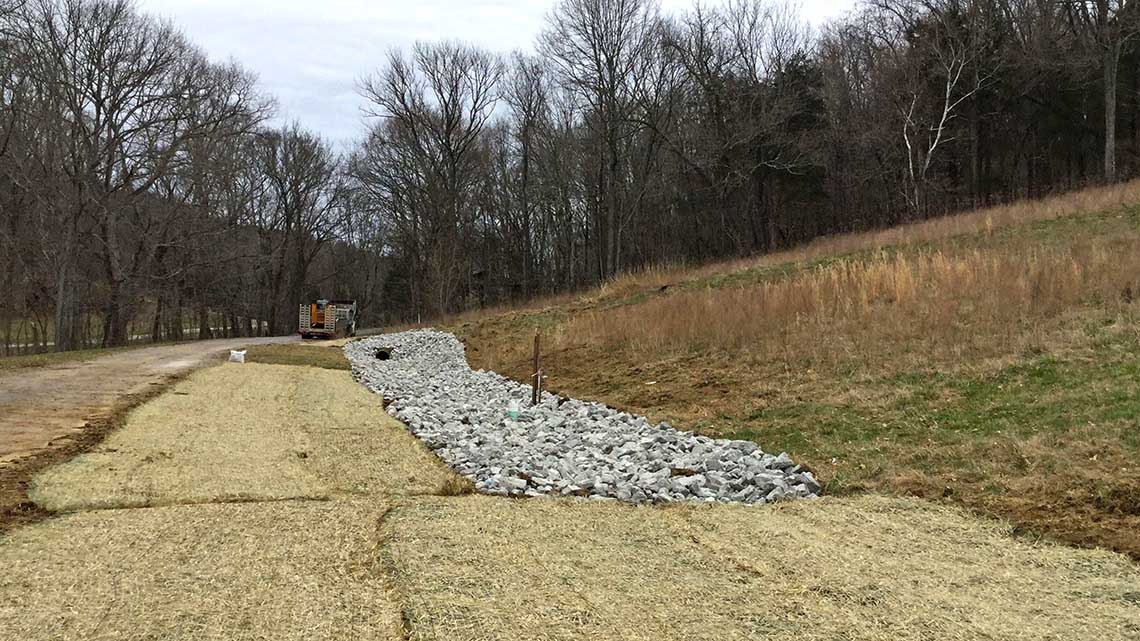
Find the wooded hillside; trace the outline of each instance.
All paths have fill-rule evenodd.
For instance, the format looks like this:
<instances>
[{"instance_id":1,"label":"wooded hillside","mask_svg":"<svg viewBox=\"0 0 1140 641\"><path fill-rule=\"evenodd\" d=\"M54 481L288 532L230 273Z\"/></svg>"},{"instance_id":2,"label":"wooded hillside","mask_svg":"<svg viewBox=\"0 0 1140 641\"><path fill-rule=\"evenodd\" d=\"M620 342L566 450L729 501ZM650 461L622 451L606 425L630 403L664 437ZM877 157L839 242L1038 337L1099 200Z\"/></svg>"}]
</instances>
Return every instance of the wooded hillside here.
<instances>
[{"instance_id":1,"label":"wooded hillside","mask_svg":"<svg viewBox=\"0 0 1140 641\"><path fill-rule=\"evenodd\" d=\"M503 55L446 39L391 52L387 60L356 60L371 134L355 146L339 150L297 124L273 125L274 103L239 64L212 62L170 22L147 15L125 0L0 0L0 330L7 343L68 349L87 344L121 345L140 333L154 339L294 330L297 302L316 295L360 298L365 324L421 318L588 286L649 264L698 262L774 251L826 234L880 227L1135 175L1140 164L1140 21L1134 2L1099 0L870 0L846 17L813 30L783 4L761 0L736 0L666 15L652 0L561 0L554 5L532 51Z\"/></svg>"}]
</instances>

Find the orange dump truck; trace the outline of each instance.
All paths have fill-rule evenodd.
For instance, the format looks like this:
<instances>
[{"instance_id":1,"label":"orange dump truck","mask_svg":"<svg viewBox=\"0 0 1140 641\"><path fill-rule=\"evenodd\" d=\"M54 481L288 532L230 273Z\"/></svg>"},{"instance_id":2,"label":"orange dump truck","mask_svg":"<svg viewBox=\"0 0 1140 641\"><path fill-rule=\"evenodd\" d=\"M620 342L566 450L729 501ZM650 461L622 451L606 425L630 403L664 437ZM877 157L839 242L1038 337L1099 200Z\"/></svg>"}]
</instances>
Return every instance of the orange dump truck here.
<instances>
[{"instance_id":1,"label":"orange dump truck","mask_svg":"<svg viewBox=\"0 0 1140 641\"><path fill-rule=\"evenodd\" d=\"M303 339L316 338L335 338L355 336L356 324L357 305L355 300L329 300L321 299L309 304L301 304L299 311L299 333Z\"/></svg>"}]
</instances>

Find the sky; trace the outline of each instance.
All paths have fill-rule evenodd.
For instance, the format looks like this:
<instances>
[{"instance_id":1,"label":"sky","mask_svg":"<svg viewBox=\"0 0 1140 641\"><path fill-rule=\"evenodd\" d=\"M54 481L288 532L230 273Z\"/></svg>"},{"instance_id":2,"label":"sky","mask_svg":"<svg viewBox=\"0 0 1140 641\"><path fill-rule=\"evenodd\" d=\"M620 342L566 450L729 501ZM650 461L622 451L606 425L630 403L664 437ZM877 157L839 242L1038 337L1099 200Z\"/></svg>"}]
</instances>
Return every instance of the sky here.
<instances>
[{"instance_id":1,"label":"sky","mask_svg":"<svg viewBox=\"0 0 1140 641\"><path fill-rule=\"evenodd\" d=\"M148 14L171 19L215 61L234 59L258 76L262 88L276 98L278 106L277 121L296 120L338 145L348 145L367 130L361 112L363 101L355 90L361 78L381 68L388 50L409 47L418 40L452 39L470 42L500 53L531 49L555 0L136 0L139 7ZM854 0L801 0L802 16L816 26L853 7ZM680 12L692 6L692 0L661 0L664 12Z\"/></svg>"}]
</instances>

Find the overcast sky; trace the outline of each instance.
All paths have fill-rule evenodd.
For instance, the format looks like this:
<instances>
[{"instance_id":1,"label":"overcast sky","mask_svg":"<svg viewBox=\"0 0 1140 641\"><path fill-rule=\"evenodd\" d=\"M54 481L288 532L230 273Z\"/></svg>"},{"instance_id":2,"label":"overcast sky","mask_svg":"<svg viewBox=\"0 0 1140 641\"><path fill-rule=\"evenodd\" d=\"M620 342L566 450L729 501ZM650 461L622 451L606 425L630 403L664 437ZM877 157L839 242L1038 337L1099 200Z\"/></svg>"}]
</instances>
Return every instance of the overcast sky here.
<instances>
[{"instance_id":1,"label":"overcast sky","mask_svg":"<svg viewBox=\"0 0 1140 641\"><path fill-rule=\"evenodd\" d=\"M391 47L407 47L417 40L458 39L504 53L517 49L530 49L554 0L138 0L139 7L151 14L171 18L216 61L232 57L259 76L262 87L277 98L280 119L295 119L336 143L344 144L362 134L361 101L355 90L358 79L378 68ZM816 25L849 9L855 0L803 0L803 16ZM680 11L692 5L691 0L662 0L664 11Z\"/></svg>"}]
</instances>

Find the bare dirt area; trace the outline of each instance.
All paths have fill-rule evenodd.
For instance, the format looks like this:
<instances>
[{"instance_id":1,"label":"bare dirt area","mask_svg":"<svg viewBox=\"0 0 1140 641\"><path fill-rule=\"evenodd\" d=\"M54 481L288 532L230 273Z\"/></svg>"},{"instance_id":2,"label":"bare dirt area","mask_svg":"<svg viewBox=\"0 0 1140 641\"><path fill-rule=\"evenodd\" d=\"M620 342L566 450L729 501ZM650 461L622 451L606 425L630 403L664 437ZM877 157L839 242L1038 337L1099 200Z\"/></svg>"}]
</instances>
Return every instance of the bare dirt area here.
<instances>
[{"instance_id":1,"label":"bare dirt area","mask_svg":"<svg viewBox=\"0 0 1140 641\"><path fill-rule=\"evenodd\" d=\"M233 349L249 345L271 344L297 341L295 336L212 340L119 351L84 360L39 367L24 367L0 371L0 416L5 417L0 429L0 532L9 525L38 518L40 511L26 499L26 484L36 473L58 462L64 461L97 443L118 424L129 409L160 393L168 385L193 369Z\"/></svg>"}]
</instances>

